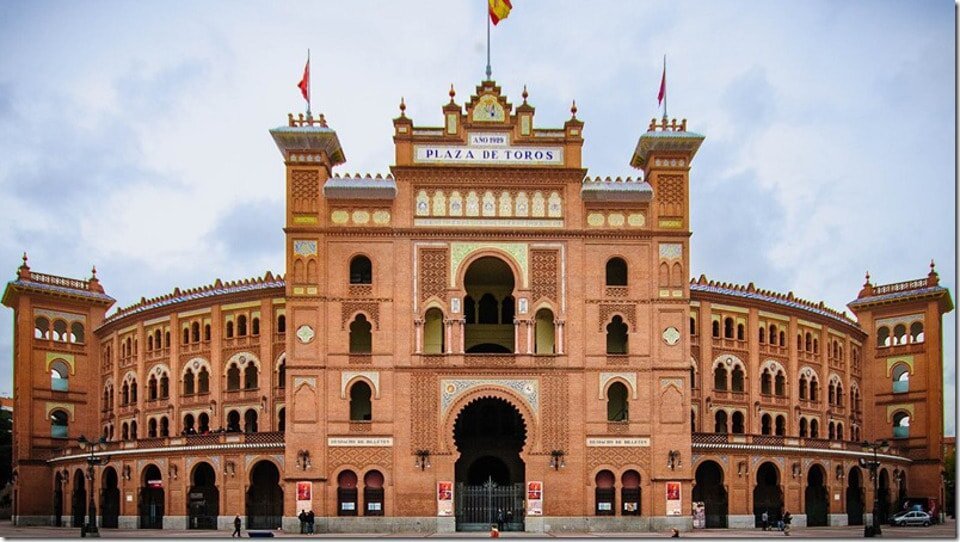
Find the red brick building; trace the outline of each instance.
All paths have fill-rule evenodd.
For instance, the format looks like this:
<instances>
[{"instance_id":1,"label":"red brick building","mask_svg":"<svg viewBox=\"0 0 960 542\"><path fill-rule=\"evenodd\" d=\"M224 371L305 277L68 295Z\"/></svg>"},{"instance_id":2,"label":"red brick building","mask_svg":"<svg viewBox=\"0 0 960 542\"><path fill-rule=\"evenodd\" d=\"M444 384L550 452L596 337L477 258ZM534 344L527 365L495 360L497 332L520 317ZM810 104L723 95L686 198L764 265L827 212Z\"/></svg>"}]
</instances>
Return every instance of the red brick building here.
<instances>
[{"instance_id":1,"label":"red brick building","mask_svg":"<svg viewBox=\"0 0 960 542\"><path fill-rule=\"evenodd\" d=\"M774 518L788 508L801 525L860 523L871 514L874 492L859 441L885 439L893 446L880 456L879 497L884 515L905 496L938 496L943 447L941 317L953 304L932 267L925 279L886 285L865 284L851 307L858 319L794 296L689 277L691 165L704 137L687 130L686 121L651 121L629 160L638 177L590 177L581 161L583 126L574 108L561 128L539 127L525 90L520 105L512 105L492 81L483 81L463 105L452 90L439 127L416 126L403 109L394 121L395 161L387 178L334 173L346 159L335 131L320 118L293 117L271 132L286 167L286 274L175 291L107 314L113 302L95 276L79 281L33 272L26 259L2 298L15 312L15 521L19 524L81 523L90 490L96 492L103 527L229 528L236 513L252 528L297 529L300 510L314 509L319 531L442 531L484 529L501 519L506 530L635 530L692 527L694 503L702 503L707 526L751 526L765 510ZM76 437L103 435L108 462L89 481Z\"/></svg>"}]
</instances>

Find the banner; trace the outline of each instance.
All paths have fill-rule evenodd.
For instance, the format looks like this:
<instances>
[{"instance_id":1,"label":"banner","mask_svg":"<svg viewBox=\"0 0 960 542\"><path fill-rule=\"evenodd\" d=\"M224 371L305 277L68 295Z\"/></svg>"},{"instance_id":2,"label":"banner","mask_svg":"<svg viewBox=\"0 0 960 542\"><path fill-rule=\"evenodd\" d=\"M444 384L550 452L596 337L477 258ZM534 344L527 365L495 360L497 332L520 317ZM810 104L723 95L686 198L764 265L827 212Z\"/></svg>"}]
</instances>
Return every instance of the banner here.
<instances>
[{"instance_id":1,"label":"banner","mask_svg":"<svg viewBox=\"0 0 960 542\"><path fill-rule=\"evenodd\" d=\"M666 482L666 516L678 516L682 515L681 482Z\"/></svg>"},{"instance_id":2,"label":"banner","mask_svg":"<svg viewBox=\"0 0 960 542\"><path fill-rule=\"evenodd\" d=\"M298 481L296 484L296 510L298 515L301 511L305 511L309 512L312 508L312 482L308 481Z\"/></svg>"},{"instance_id":3,"label":"banner","mask_svg":"<svg viewBox=\"0 0 960 542\"><path fill-rule=\"evenodd\" d=\"M439 481L437 484L437 516L453 516L453 482L447 481Z\"/></svg>"},{"instance_id":4,"label":"banner","mask_svg":"<svg viewBox=\"0 0 960 542\"><path fill-rule=\"evenodd\" d=\"M702 529L706 527L705 514L705 506L704 502L697 501L693 503L693 527L696 529Z\"/></svg>"},{"instance_id":5,"label":"banner","mask_svg":"<svg viewBox=\"0 0 960 542\"><path fill-rule=\"evenodd\" d=\"M543 483L540 481L529 481L527 484L527 516L543 516Z\"/></svg>"}]
</instances>

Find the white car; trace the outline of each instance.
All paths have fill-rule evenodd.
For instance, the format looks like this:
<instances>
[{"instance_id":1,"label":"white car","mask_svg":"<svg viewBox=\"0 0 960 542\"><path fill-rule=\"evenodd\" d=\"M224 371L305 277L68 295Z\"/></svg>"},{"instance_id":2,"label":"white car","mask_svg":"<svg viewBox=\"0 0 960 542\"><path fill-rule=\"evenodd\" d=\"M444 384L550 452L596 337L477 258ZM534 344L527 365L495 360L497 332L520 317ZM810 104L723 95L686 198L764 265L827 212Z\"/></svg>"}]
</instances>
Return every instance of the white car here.
<instances>
[{"instance_id":1,"label":"white car","mask_svg":"<svg viewBox=\"0 0 960 542\"><path fill-rule=\"evenodd\" d=\"M905 512L901 512L893 516L890 521L891 524L896 526L919 525L926 527L930 526L932 522L931 516L925 512L921 511L907 511Z\"/></svg>"}]
</instances>

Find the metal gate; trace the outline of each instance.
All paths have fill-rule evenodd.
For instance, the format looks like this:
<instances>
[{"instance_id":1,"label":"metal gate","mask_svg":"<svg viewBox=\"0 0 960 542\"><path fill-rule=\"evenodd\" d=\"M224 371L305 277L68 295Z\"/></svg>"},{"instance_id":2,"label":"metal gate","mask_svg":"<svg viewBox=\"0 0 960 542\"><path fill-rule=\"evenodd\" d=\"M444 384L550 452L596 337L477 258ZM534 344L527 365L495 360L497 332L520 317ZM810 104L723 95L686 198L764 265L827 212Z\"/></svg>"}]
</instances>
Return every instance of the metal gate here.
<instances>
[{"instance_id":1,"label":"metal gate","mask_svg":"<svg viewBox=\"0 0 960 542\"><path fill-rule=\"evenodd\" d=\"M459 483L455 493L456 527L458 531L485 531L490 529L492 525L500 524L502 519L502 531L523 531L525 506L524 495L524 483L497 485L491 479L482 485L474 486Z\"/></svg>"}]
</instances>

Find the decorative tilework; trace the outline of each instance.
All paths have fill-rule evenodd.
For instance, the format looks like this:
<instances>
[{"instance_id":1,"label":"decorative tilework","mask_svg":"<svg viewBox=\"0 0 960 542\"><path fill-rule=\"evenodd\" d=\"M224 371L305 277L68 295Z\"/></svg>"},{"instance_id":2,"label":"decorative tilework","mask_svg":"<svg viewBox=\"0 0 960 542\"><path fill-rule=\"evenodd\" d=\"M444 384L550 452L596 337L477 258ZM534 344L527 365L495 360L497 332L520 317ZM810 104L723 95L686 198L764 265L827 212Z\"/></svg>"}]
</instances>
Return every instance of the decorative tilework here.
<instances>
[{"instance_id":1,"label":"decorative tilework","mask_svg":"<svg viewBox=\"0 0 960 542\"><path fill-rule=\"evenodd\" d=\"M631 395L632 399L638 399L637 384L637 376L635 372L601 372L599 382L598 399L604 399L605 395L604 390L609 382L614 379L620 378L626 381L631 386Z\"/></svg>"},{"instance_id":2,"label":"decorative tilework","mask_svg":"<svg viewBox=\"0 0 960 542\"><path fill-rule=\"evenodd\" d=\"M475 251L492 248L505 252L512 257L519 266L521 270L523 287L528 287L528 246L524 243L460 243L456 242L451 244L450 258L451 266L450 286L455 288L459 265Z\"/></svg>"},{"instance_id":3,"label":"decorative tilework","mask_svg":"<svg viewBox=\"0 0 960 542\"><path fill-rule=\"evenodd\" d=\"M294 240L293 245L294 253L299 256L314 256L318 254L318 248L317 241L313 240Z\"/></svg>"},{"instance_id":4,"label":"decorative tilework","mask_svg":"<svg viewBox=\"0 0 960 542\"><path fill-rule=\"evenodd\" d=\"M341 398L346 399L347 395L346 391L347 385L353 378L362 377L368 379L373 385L374 398L379 398L380 394L379 381L379 371L341 371Z\"/></svg>"},{"instance_id":5,"label":"decorative tilework","mask_svg":"<svg viewBox=\"0 0 960 542\"><path fill-rule=\"evenodd\" d=\"M671 260L680 259L682 255L682 245L678 243L661 243L659 246L659 254L661 259Z\"/></svg>"},{"instance_id":6,"label":"decorative tilework","mask_svg":"<svg viewBox=\"0 0 960 542\"><path fill-rule=\"evenodd\" d=\"M539 412L539 382L535 379L444 379L440 381L441 403L441 409L444 414L455 401L459 397L471 390L483 386L493 386L502 388L516 393L529 405L534 412Z\"/></svg>"}]
</instances>

